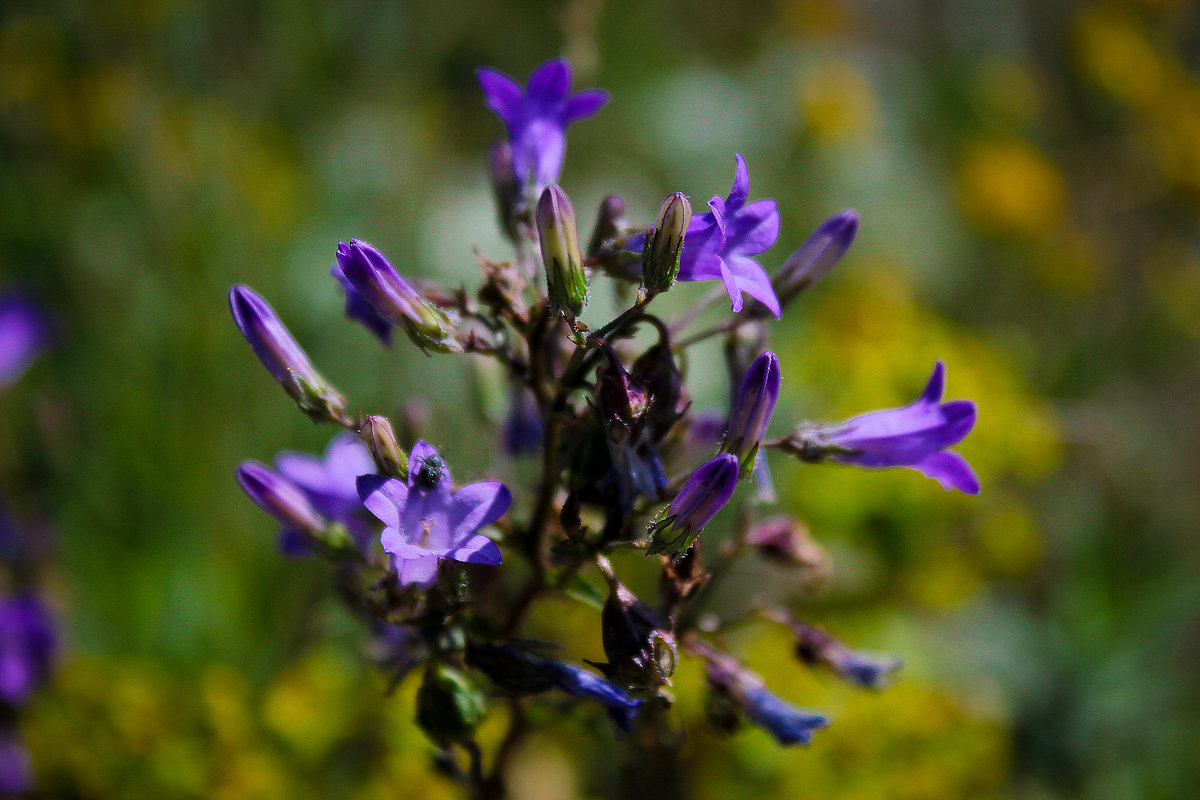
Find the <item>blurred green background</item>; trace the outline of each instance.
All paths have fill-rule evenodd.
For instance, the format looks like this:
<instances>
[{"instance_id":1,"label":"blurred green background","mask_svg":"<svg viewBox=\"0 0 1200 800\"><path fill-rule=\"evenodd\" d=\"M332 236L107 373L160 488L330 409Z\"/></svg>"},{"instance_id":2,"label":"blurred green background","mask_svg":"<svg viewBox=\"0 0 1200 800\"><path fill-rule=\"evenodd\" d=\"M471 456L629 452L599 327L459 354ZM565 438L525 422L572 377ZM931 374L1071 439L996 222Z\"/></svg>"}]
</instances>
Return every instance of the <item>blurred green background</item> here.
<instances>
[{"instance_id":1,"label":"blurred green background","mask_svg":"<svg viewBox=\"0 0 1200 800\"><path fill-rule=\"evenodd\" d=\"M522 80L544 59L565 54L576 67L576 88L609 88L611 104L572 130L562 182L586 223L605 193L624 194L634 220L645 222L669 190L701 199L728 191L736 151L748 158L753 196L779 200L784 232L763 263L771 270L824 218L846 206L860 211L861 234L844 262L773 330L786 381L775 427L803 418L830 419L912 400L937 358L948 363L948 396L977 400L980 423L961 448L984 483L978 499L948 494L910 470L865 472L773 462L783 509L804 518L835 564L827 587L797 601L805 615L858 646L903 657L902 680L881 694L858 693L797 666L778 630L748 625L737 641L778 693L835 720L807 749L780 749L758 730L723 741L702 727L699 676L684 667L676 688L688 731L691 797L988 798L1182 798L1200 786L1200 546L1200 414L1200 12L1186 0L896 2L368 2L11 1L0 10L0 285L26 287L53 313L60 341L1 401L2 487L19 517L55 530L57 562L46 586L66 629L58 673L24 720L40 786L54 797L450 797L412 720L412 681L392 696L365 659L363 636L329 596L326 565L283 560L274 550L274 524L243 496L232 477L237 462L289 449L320 452L332 434L298 415L240 338L225 304L229 285L246 282L271 301L318 366L361 407L388 414L415 403L428 407L427 431L463 481L486 474L518 480L523 467L491 462L498 408L486 376L451 358L424 359L403 342L389 352L345 319L329 269L338 240L357 235L381 247L404 273L473 286L472 248L505 259L482 164L501 127L483 106L472 70L490 64ZM602 796L617 751L596 715L580 707L533 738L516 762L514 793L545 799ZM577 657L599 657L595 614L551 608ZM784 578L748 566L741 580L788 596ZM682 285L665 300L681 309L704 290Z\"/></svg>"}]
</instances>

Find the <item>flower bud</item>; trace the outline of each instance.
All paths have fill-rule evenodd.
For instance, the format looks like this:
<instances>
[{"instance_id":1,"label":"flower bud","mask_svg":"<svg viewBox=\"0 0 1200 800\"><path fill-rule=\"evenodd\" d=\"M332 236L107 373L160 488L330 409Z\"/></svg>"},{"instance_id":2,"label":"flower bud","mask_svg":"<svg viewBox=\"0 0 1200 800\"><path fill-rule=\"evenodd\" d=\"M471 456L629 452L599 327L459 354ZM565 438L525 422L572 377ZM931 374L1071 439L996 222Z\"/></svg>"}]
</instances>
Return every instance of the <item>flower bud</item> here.
<instances>
[{"instance_id":1,"label":"flower bud","mask_svg":"<svg viewBox=\"0 0 1200 800\"><path fill-rule=\"evenodd\" d=\"M482 718L485 711L485 699L465 674L449 666L440 664L430 666L425 672L423 681L418 691L416 721L435 744L445 748L456 742L465 742L472 738L475 727Z\"/></svg>"},{"instance_id":2,"label":"flower bud","mask_svg":"<svg viewBox=\"0 0 1200 800\"><path fill-rule=\"evenodd\" d=\"M877 658L854 652L843 643L819 627L789 617L785 620L795 636L796 656L810 666L821 664L827 667L844 680L862 688L875 689L884 688L901 665L900 660L893 658Z\"/></svg>"},{"instance_id":3,"label":"flower bud","mask_svg":"<svg viewBox=\"0 0 1200 800\"><path fill-rule=\"evenodd\" d=\"M614 579L611 583L609 596L602 610L602 642L607 659L609 676L627 685L652 688L669 683L677 662L677 649L674 635L662 625L650 607L631 593L627 588Z\"/></svg>"},{"instance_id":4,"label":"flower bud","mask_svg":"<svg viewBox=\"0 0 1200 800\"><path fill-rule=\"evenodd\" d=\"M306 354L290 334L268 303L251 289L243 285L236 285L231 288L229 298L231 311L237 326L262 363L305 413L317 420L347 424L345 400L315 369Z\"/></svg>"},{"instance_id":5,"label":"flower bud","mask_svg":"<svg viewBox=\"0 0 1200 800\"><path fill-rule=\"evenodd\" d=\"M568 197L557 184L549 184L542 193L537 206L536 220L543 262L547 279L548 293L552 309L570 319L577 317L586 305L588 282L579 251L574 211Z\"/></svg>"},{"instance_id":6,"label":"flower bud","mask_svg":"<svg viewBox=\"0 0 1200 800\"><path fill-rule=\"evenodd\" d=\"M629 443L640 429L643 418L650 406L650 397L643 387L634 380L626 370L611 346L603 342L600 346L606 359L597 370L596 376L594 409L610 440L622 444Z\"/></svg>"},{"instance_id":7,"label":"flower bud","mask_svg":"<svg viewBox=\"0 0 1200 800\"><path fill-rule=\"evenodd\" d=\"M772 278L772 286L783 308L795 297L826 275L845 253L855 238L859 222L858 214L852 210L843 210L826 221L790 256ZM765 316L770 312L760 304L755 304L751 312L756 316Z\"/></svg>"},{"instance_id":8,"label":"flower bud","mask_svg":"<svg viewBox=\"0 0 1200 800\"><path fill-rule=\"evenodd\" d=\"M369 449L377 469L381 474L396 478L404 478L408 473L407 456L398 445L394 430L389 420L384 416L372 415L368 416L360 433Z\"/></svg>"},{"instance_id":9,"label":"flower bud","mask_svg":"<svg viewBox=\"0 0 1200 800\"><path fill-rule=\"evenodd\" d=\"M587 252L589 256L594 256L601 251L606 243L616 238L626 226L625 215L625 204L622 198L616 195L612 195L607 197L601 202L592 236L590 240Z\"/></svg>"},{"instance_id":10,"label":"flower bud","mask_svg":"<svg viewBox=\"0 0 1200 800\"><path fill-rule=\"evenodd\" d=\"M704 463L693 472L667 510L665 517L652 525L650 530L651 540L648 554L664 553L676 558L689 547L701 531L731 498L739 479L739 462L733 454L721 454Z\"/></svg>"},{"instance_id":11,"label":"flower bud","mask_svg":"<svg viewBox=\"0 0 1200 800\"><path fill-rule=\"evenodd\" d=\"M814 731L829 726L828 718L795 708L765 688L761 678L728 655L704 646L702 652L706 660L706 673L710 690L722 701L720 710L729 715L735 706L750 721L772 734L781 745L808 744ZM732 723L727 719L717 719L727 731Z\"/></svg>"},{"instance_id":12,"label":"flower bud","mask_svg":"<svg viewBox=\"0 0 1200 800\"><path fill-rule=\"evenodd\" d=\"M369 244L353 238L349 245L339 242L337 253L337 260L347 281L386 319L394 325L402 326L411 340L424 351L449 352L461 352L461 346L453 338L455 328L447 314L424 299L399 273L381 252Z\"/></svg>"},{"instance_id":13,"label":"flower bud","mask_svg":"<svg viewBox=\"0 0 1200 800\"><path fill-rule=\"evenodd\" d=\"M781 565L798 568L808 583L819 584L827 579L829 571L829 559L823 548L811 538L805 526L797 520L786 516L778 516L766 520L754 526L747 535L746 543L757 550L766 559Z\"/></svg>"},{"instance_id":14,"label":"flower bud","mask_svg":"<svg viewBox=\"0 0 1200 800\"><path fill-rule=\"evenodd\" d=\"M734 405L721 449L738 457L741 462L741 473L747 476L753 467L761 441L765 434L780 392L781 377L778 359L774 353L768 351L758 356L744 375L734 399Z\"/></svg>"},{"instance_id":15,"label":"flower bud","mask_svg":"<svg viewBox=\"0 0 1200 800\"><path fill-rule=\"evenodd\" d=\"M678 273L684 240L692 215L691 203L683 193L675 192L666 198L659 208L654 227L647 232L643 246L643 285L648 295L652 297L671 288Z\"/></svg>"},{"instance_id":16,"label":"flower bud","mask_svg":"<svg viewBox=\"0 0 1200 800\"><path fill-rule=\"evenodd\" d=\"M521 187L514 170L512 149L508 141L500 140L493 143L489 151L489 176L501 228L510 241L516 242L520 235L518 220L518 209L522 194Z\"/></svg>"},{"instance_id":17,"label":"flower bud","mask_svg":"<svg viewBox=\"0 0 1200 800\"><path fill-rule=\"evenodd\" d=\"M549 661L531 654L521 646L514 644L481 644L471 643L467 650L467 660L470 665L484 673L497 687L514 696L524 696L544 692L556 687L558 680L558 672Z\"/></svg>"},{"instance_id":18,"label":"flower bud","mask_svg":"<svg viewBox=\"0 0 1200 800\"><path fill-rule=\"evenodd\" d=\"M683 380L668 341L664 339L639 357L632 365L632 378L648 390L650 398L648 417L652 438L657 442L662 440L681 416L680 406L684 403Z\"/></svg>"},{"instance_id":19,"label":"flower bud","mask_svg":"<svg viewBox=\"0 0 1200 800\"><path fill-rule=\"evenodd\" d=\"M238 481L252 501L288 528L315 536L327 527L328 521L318 513L305 493L294 483L279 473L257 462L246 461L239 466L236 473Z\"/></svg>"}]
</instances>

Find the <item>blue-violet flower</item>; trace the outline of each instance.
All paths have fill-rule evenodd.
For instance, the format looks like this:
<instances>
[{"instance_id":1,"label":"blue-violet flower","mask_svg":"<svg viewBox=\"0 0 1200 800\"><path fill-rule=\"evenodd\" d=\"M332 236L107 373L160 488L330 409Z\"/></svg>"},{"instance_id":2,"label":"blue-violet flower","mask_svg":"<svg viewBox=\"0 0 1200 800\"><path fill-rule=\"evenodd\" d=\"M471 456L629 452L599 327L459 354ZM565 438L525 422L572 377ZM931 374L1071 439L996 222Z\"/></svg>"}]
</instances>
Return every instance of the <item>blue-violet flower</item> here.
<instances>
[{"instance_id":1,"label":"blue-violet flower","mask_svg":"<svg viewBox=\"0 0 1200 800\"><path fill-rule=\"evenodd\" d=\"M55 646L54 626L48 610L37 596L27 593L0 598L0 700L13 707L25 703L36 688L49 674Z\"/></svg>"},{"instance_id":2,"label":"blue-violet flower","mask_svg":"<svg viewBox=\"0 0 1200 800\"><path fill-rule=\"evenodd\" d=\"M49 328L43 315L32 303L20 296L13 295L0 298L0 391L15 382L30 363L47 347L49 340Z\"/></svg>"}]
</instances>

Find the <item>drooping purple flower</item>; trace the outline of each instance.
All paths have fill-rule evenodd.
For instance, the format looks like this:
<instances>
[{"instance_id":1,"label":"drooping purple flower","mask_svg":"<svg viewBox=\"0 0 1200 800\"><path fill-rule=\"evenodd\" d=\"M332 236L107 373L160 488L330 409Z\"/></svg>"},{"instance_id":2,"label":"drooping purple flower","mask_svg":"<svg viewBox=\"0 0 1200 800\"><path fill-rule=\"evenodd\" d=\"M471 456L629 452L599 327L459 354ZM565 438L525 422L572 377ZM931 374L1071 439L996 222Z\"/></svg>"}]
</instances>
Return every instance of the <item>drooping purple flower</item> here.
<instances>
[{"instance_id":1,"label":"drooping purple flower","mask_svg":"<svg viewBox=\"0 0 1200 800\"><path fill-rule=\"evenodd\" d=\"M565 154L567 128L574 122L593 115L608 101L607 91L595 89L571 94L571 67L565 59L555 59L542 64L530 76L526 89L506 74L491 68L479 68L476 73L486 104L503 121L510 140L514 173L520 184L532 188L531 196L536 197L544 187L558 180Z\"/></svg>"},{"instance_id":2,"label":"drooping purple flower","mask_svg":"<svg viewBox=\"0 0 1200 800\"><path fill-rule=\"evenodd\" d=\"M684 241L677 278L681 281L722 280L732 303L732 310L739 313L743 308L743 292L762 303L777 319L781 313L781 307L766 271L754 257L773 246L779 235L780 219L775 200L763 199L747 204L749 185L748 171L743 157L739 153L736 157L737 168L733 185L727 197L714 196L709 202L709 213L692 217ZM626 249L641 252L644 244L644 234L629 239Z\"/></svg>"},{"instance_id":3,"label":"drooping purple flower","mask_svg":"<svg viewBox=\"0 0 1200 800\"><path fill-rule=\"evenodd\" d=\"M692 648L705 657L706 676L712 691L731 700L749 720L768 731L782 744L808 744L814 731L829 726L827 717L797 709L766 689L761 678L747 669L732 657L703 644Z\"/></svg>"},{"instance_id":4,"label":"drooping purple flower","mask_svg":"<svg viewBox=\"0 0 1200 800\"><path fill-rule=\"evenodd\" d=\"M339 242L336 254L337 262L345 279L378 314L393 325L400 326L414 343L423 350L433 350L437 352L461 352L462 348L454 338L455 328L447 314L427 301L415 288L404 279L382 252L368 243L357 239L351 239L350 243Z\"/></svg>"},{"instance_id":5,"label":"drooping purple flower","mask_svg":"<svg viewBox=\"0 0 1200 800\"><path fill-rule=\"evenodd\" d=\"M385 345L391 345L392 324L374 308L350 282L346 277L340 264L336 263L331 267L331 274L342 287L345 298L345 315L349 318L357 321L370 331Z\"/></svg>"},{"instance_id":6,"label":"drooping purple flower","mask_svg":"<svg viewBox=\"0 0 1200 800\"><path fill-rule=\"evenodd\" d=\"M556 676L555 686L560 690L573 696L589 699L598 702L603 705L614 723L622 730L627 731L631 729L633 720L642 704L642 700L630 698L621 688L579 666L556 662L549 662Z\"/></svg>"},{"instance_id":7,"label":"drooping purple flower","mask_svg":"<svg viewBox=\"0 0 1200 800\"><path fill-rule=\"evenodd\" d=\"M648 554L666 553L675 557L686 550L701 531L726 504L736 488L739 476L739 463L736 456L727 453L718 455L700 466L692 473L668 508L665 517L651 527L652 539Z\"/></svg>"},{"instance_id":8,"label":"drooping purple flower","mask_svg":"<svg viewBox=\"0 0 1200 800\"><path fill-rule=\"evenodd\" d=\"M767 351L758 356L744 375L734 398L734 403L722 448L743 460L743 472L747 472L753 466L758 447L766 433L781 387L781 376L778 358L773 352Z\"/></svg>"},{"instance_id":9,"label":"drooping purple flower","mask_svg":"<svg viewBox=\"0 0 1200 800\"><path fill-rule=\"evenodd\" d=\"M313 537L326 528L328 523L315 508L307 493L290 479L258 462L247 461L239 465L236 474L238 482L253 502L280 522L283 526L279 538L280 549L285 555L297 556L310 554Z\"/></svg>"},{"instance_id":10,"label":"drooping purple flower","mask_svg":"<svg viewBox=\"0 0 1200 800\"><path fill-rule=\"evenodd\" d=\"M55 646L54 626L49 612L40 599L29 593L0 598L0 700L12 706L22 705L42 681L48 676Z\"/></svg>"},{"instance_id":11,"label":"drooping purple flower","mask_svg":"<svg viewBox=\"0 0 1200 800\"><path fill-rule=\"evenodd\" d=\"M980 490L978 479L964 457L945 449L961 441L971 431L976 419L976 405L968 400L941 402L945 384L945 365L938 361L925 389L916 401L904 407L870 412L835 425L807 425L800 428L801 450L812 454L812 460L826 460L868 468L907 467L915 469L936 480L947 490L956 489L968 494L978 494ZM809 457L802 451L801 458Z\"/></svg>"},{"instance_id":12,"label":"drooping purple flower","mask_svg":"<svg viewBox=\"0 0 1200 800\"><path fill-rule=\"evenodd\" d=\"M469 484L452 493L449 468L435 449L424 441L418 441L410 451L407 482L375 475L362 476L357 479L357 491L363 505L386 525L380 539L384 549L391 557L401 584L427 588L436 583L439 563L444 559L468 563L495 565L501 563L501 553L495 543L477 531L500 518L511 503L511 493L500 482L478 482Z\"/></svg>"},{"instance_id":13,"label":"drooping purple flower","mask_svg":"<svg viewBox=\"0 0 1200 800\"><path fill-rule=\"evenodd\" d=\"M844 680L862 688L882 689L902 664L897 658L871 656L851 650L848 646L821 628L801 621L786 614L778 620L789 626L795 638L795 651L798 658L809 666L823 664Z\"/></svg>"},{"instance_id":14,"label":"drooping purple flower","mask_svg":"<svg viewBox=\"0 0 1200 800\"><path fill-rule=\"evenodd\" d=\"M358 476L376 473L375 465L368 449L354 434L343 432L333 437L322 458L298 452L280 452L275 460L277 470L305 493L321 514L348 525L361 524L362 505L357 493L356 480Z\"/></svg>"},{"instance_id":15,"label":"drooping purple flower","mask_svg":"<svg viewBox=\"0 0 1200 800\"><path fill-rule=\"evenodd\" d=\"M15 382L28 366L47 348L50 338L49 326L43 314L29 300L17 295L11 295L0 298L0 391Z\"/></svg>"}]
</instances>

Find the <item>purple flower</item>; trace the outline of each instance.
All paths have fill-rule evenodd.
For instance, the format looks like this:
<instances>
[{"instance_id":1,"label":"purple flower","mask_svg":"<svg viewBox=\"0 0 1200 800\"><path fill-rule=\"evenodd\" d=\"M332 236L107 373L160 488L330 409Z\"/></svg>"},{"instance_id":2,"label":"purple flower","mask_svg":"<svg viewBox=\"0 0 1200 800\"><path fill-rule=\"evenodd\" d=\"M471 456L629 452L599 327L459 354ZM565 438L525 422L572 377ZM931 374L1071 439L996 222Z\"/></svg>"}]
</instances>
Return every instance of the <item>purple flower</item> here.
<instances>
[{"instance_id":1,"label":"purple flower","mask_svg":"<svg viewBox=\"0 0 1200 800\"><path fill-rule=\"evenodd\" d=\"M840 212L827 220L789 257L772 278L772 284L781 306L785 306L796 296L826 275L845 253L853 241L857 232L859 221L856 211L847 209ZM756 304L749 312L757 316L765 316L766 310L763 306Z\"/></svg>"},{"instance_id":2,"label":"purple flower","mask_svg":"<svg viewBox=\"0 0 1200 800\"><path fill-rule=\"evenodd\" d=\"M600 703L605 707L614 723L624 731L630 730L633 720L642 704L641 700L632 699L624 691L614 684L576 665L554 662L547 662L555 675L555 687L564 692L573 696L589 699Z\"/></svg>"},{"instance_id":3,"label":"purple flower","mask_svg":"<svg viewBox=\"0 0 1200 800\"><path fill-rule=\"evenodd\" d=\"M392 324L371 305L346 277L339 263L335 263L331 269L331 274L339 283L343 289L345 297L345 315L349 318L357 321L365 327L386 345L391 345Z\"/></svg>"},{"instance_id":4,"label":"purple flower","mask_svg":"<svg viewBox=\"0 0 1200 800\"><path fill-rule=\"evenodd\" d=\"M844 680L862 688L882 689L902 664L898 659L873 657L853 651L842 642L821 628L787 616L783 620L791 629L795 638L795 650L799 659L809 665L823 664Z\"/></svg>"},{"instance_id":5,"label":"purple flower","mask_svg":"<svg viewBox=\"0 0 1200 800\"><path fill-rule=\"evenodd\" d=\"M361 521L362 505L357 493L356 480L358 476L376 473L375 465L367 448L353 433L339 433L330 443L323 457L293 452L278 453L275 462L277 470L305 493L317 511L348 526Z\"/></svg>"},{"instance_id":6,"label":"purple flower","mask_svg":"<svg viewBox=\"0 0 1200 800\"><path fill-rule=\"evenodd\" d=\"M443 459L431 445L419 440L410 451L407 482L375 475L361 476L357 481L358 495L367 509L385 524L380 543L391 558L402 584L426 588L436 583L439 563L444 559L462 562L494 565L501 563L501 553L495 542L476 532L500 518L511 503L511 493L500 482L476 482L462 487L452 494L450 472Z\"/></svg>"},{"instance_id":7,"label":"purple flower","mask_svg":"<svg viewBox=\"0 0 1200 800\"><path fill-rule=\"evenodd\" d=\"M706 462L696 469L688 479L668 508L665 518L651 526L652 541L647 554L666 553L675 557L686 550L701 531L731 498L739 479L739 463L737 457L731 454L721 454Z\"/></svg>"},{"instance_id":8,"label":"purple flower","mask_svg":"<svg viewBox=\"0 0 1200 800\"><path fill-rule=\"evenodd\" d=\"M0 700L12 706L23 704L49 672L55 644L53 622L44 604L34 595L28 593L0 598Z\"/></svg>"},{"instance_id":9,"label":"purple flower","mask_svg":"<svg viewBox=\"0 0 1200 800\"><path fill-rule=\"evenodd\" d=\"M19 296L13 295L0 298L0 391L15 382L29 364L45 350L49 342L49 327L42 313L29 301Z\"/></svg>"},{"instance_id":10,"label":"purple flower","mask_svg":"<svg viewBox=\"0 0 1200 800\"><path fill-rule=\"evenodd\" d=\"M734 182L729 195L724 199L716 195L708 202L710 213L692 217L684 240L678 275L680 281L722 280L732 302L732 310L739 313L743 307L743 292L762 303L777 319L782 311L766 271L753 256L763 253L774 244L779 235L780 220L775 201L767 198L747 204L749 185L748 171L743 157L739 153L736 157L737 168ZM644 234L629 239L626 249L641 252L644 245Z\"/></svg>"},{"instance_id":11,"label":"purple flower","mask_svg":"<svg viewBox=\"0 0 1200 800\"><path fill-rule=\"evenodd\" d=\"M945 449L959 442L971 431L976 419L976 405L964 399L942 403L945 380L945 366L939 360L922 395L914 402L904 407L866 413L839 424L824 426L802 426L800 430L800 457L812 460L828 459L840 463L869 468L911 467L936 480L947 490L956 489L968 494L978 494L980 490L978 479L964 458Z\"/></svg>"},{"instance_id":12,"label":"purple flower","mask_svg":"<svg viewBox=\"0 0 1200 800\"><path fill-rule=\"evenodd\" d=\"M765 435L780 392L781 378L778 357L770 351L761 354L751 365L745 374L737 391L722 450L744 459L742 471L748 471L753 464L760 443Z\"/></svg>"},{"instance_id":13,"label":"purple flower","mask_svg":"<svg viewBox=\"0 0 1200 800\"><path fill-rule=\"evenodd\" d=\"M566 131L570 124L595 114L608 101L608 93L602 90L589 90L570 95L571 71L569 63L563 59L554 59L538 67L530 76L526 91L508 75L492 68L479 68L476 73L487 105L504 123L511 143L513 172L522 185L532 185L534 197L538 195L543 187L558 180L565 154Z\"/></svg>"},{"instance_id":14,"label":"purple flower","mask_svg":"<svg viewBox=\"0 0 1200 800\"><path fill-rule=\"evenodd\" d=\"M280 522L283 526L279 539L280 548L286 555L297 556L311 553L310 543L317 534L325 530L328 524L316 509L306 492L285 476L257 462L247 460L239 466L236 473L238 482L253 502Z\"/></svg>"},{"instance_id":15,"label":"purple flower","mask_svg":"<svg viewBox=\"0 0 1200 800\"><path fill-rule=\"evenodd\" d=\"M828 726L829 720L824 716L803 711L792 706L760 685L743 687L742 699L742 707L747 719L768 731L783 745L810 743L812 732Z\"/></svg>"},{"instance_id":16,"label":"purple flower","mask_svg":"<svg viewBox=\"0 0 1200 800\"><path fill-rule=\"evenodd\" d=\"M307 355L291 335L268 303L246 285L235 285L230 289L229 302L235 323L264 366L298 404L303 411L316 419L345 422L345 399L316 371Z\"/></svg>"}]
</instances>

